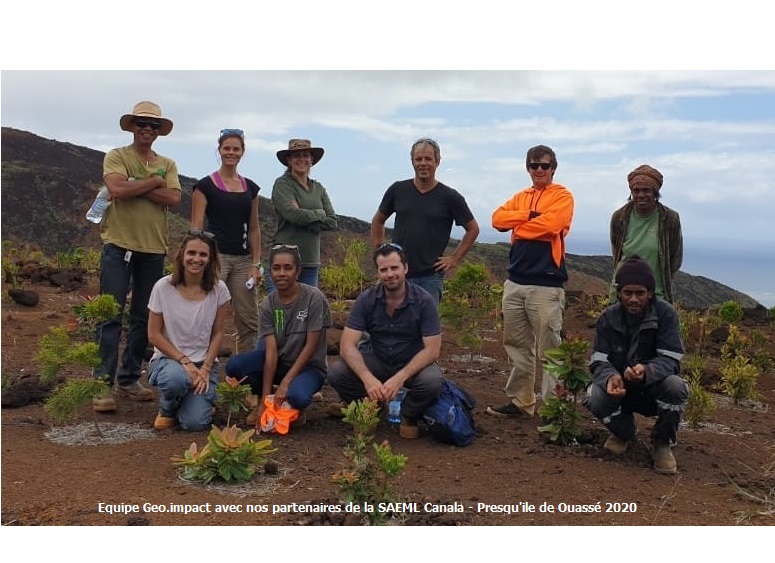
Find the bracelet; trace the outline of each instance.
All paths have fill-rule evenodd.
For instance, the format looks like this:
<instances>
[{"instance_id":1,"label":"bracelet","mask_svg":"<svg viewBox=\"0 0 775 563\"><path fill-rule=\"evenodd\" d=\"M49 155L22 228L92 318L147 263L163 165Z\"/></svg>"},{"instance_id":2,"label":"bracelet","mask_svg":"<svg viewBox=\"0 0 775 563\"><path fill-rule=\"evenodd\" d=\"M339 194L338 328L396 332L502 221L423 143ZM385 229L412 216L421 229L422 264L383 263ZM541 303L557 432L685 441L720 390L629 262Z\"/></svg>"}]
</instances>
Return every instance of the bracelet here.
<instances>
[{"instance_id":1,"label":"bracelet","mask_svg":"<svg viewBox=\"0 0 775 563\"><path fill-rule=\"evenodd\" d=\"M255 268L260 269L261 269L262 265L260 261L259 259L259 261L251 265Z\"/></svg>"},{"instance_id":2,"label":"bracelet","mask_svg":"<svg viewBox=\"0 0 775 563\"><path fill-rule=\"evenodd\" d=\"M181 365L186 365L192 362L191 361L187 356L188 355L182 355L178 361ZM182 361L185 359L189 360L186 362Z\"/></svg>"}]
</instances>

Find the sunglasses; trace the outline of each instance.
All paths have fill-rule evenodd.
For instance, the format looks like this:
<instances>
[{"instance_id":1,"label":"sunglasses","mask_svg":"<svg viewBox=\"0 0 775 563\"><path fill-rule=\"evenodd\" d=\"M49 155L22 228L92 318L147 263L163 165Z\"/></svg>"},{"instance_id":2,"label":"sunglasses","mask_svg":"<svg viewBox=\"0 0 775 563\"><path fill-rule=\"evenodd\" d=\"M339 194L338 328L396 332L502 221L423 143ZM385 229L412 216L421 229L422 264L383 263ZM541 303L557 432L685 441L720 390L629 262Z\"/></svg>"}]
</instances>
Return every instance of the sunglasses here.
<instances>
[{"instance_id":1,"label":"sunglasses","mask_svg":"<svg viewBox=\"0 0 775 563\"><path fill-rule=\"evenodd\" d=\"M149 127L155 130L159 130L161 126L160 122L141 119L135 119L133 122L137 127L142 128Z\"/></svg>"},{"instance_id":2,"label":"sunglasses","mask_svg":"<svg viewBox=\"0 0 775 563\"><path fill-rule=\"evenodd\" d=\"M205 230L195 229L189 229L188 234L193 236L202 237L208 240L213 241L216 239L216 235L211 232Z\"/></svg>"},{"instance_id":3,"label":"sunglasses","mask_svg":"<svg viewBox=\"0 0 775 563\"><path fill-rule=\"evenodd\" d=\"M528 165L531 170L536 170L540 167L541 169L545 171L550 169L551 167L551 163L538 163L532 162Z\"/></svg>"},{"instance_id":4,"label":"sunglasses","mask_svg":"<svg viewBox=\"0 0 775 563\"><path fill-rule=\"evenodd\" d=\"M244 138L244 131L241 129L233 129L229 128L227 129L222 129L220 132L220 138L233 135L238 136L241 138Z\"/></svg>"},{"instance_id":5,"label":"sunglasses","mask_svg":"<svg viewBox=\"0 0 775 563\"><path fill-rule=\"evenodd\" d=\"M378 246L376 250L379 251L388 248L390 248L404 252L404 250L402 246L396 243L390 242L386 243L384 243Z\"/></svg>"}]
</instances>

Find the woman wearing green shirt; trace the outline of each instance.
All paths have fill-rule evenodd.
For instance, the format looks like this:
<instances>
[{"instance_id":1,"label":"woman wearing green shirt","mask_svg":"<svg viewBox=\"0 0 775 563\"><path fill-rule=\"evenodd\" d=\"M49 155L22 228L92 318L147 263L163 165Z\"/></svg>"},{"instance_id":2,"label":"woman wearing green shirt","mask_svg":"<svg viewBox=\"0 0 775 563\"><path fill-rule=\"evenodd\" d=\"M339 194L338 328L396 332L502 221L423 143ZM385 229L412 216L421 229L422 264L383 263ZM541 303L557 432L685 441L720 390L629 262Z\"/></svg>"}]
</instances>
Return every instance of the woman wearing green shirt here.
<instances>
[{"instance_id":1,"label":"woman wearing green shirt","mask_svg":"<svg viewBox=\"0 0 775 563\"><path fill-rule=\"evenodd\" d=\"M310 170L323 156L324 148L314 147L308 139L290 139L288 149L276 152L278 160L287 167L285 173L276 180L273 187L272 198L278 225L272 241L272 245L293 245L299 248L302 268L299 281L308 285L317 286L320 263L320 243L321 231L337 229L337 219L329 197L323 185L309 176ZM266 279L268 291L273 291L274 287L270 275Z\"/></svg>"}]
</instances>

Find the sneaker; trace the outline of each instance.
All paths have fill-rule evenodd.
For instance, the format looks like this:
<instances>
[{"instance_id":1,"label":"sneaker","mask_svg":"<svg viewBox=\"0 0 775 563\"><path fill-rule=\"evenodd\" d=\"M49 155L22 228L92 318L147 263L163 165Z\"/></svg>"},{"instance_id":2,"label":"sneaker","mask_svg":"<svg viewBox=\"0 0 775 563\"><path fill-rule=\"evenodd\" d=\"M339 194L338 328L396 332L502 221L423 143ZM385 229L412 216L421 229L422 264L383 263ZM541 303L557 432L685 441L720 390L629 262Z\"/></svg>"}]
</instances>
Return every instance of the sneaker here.
<instances>
[{"instance_id":1,"label":"sneaker","mask_svg":"<svg viewBox=\"0 0 775 563\"><path fill-rule=\"evenodd\" d=\"M116 400L111 396L104 396L106 397L94 398L92 402L93 404L93 408L95 412L115 412L117 409Z\"/></svg>"},{"instance_id":2,"label":"sneaker","mask_svg":"<svg viewBox=\"0 0 775 563\"><path fill-rule=\"evenodd\" d=\"M655 442L652 443L651 454L653 462L653 467L656 472L662 474L675 474L677 471L677 463L668 442Z\"/></svg>"},{"instance_id":3,"label":"sneaker","mask_svg":"<svg viewBox=\"0 0 775 563\"><path fill-rule=\"evenodd\" d=\"M401 422L399 428L399 437L406 439L415 439L419 438L420 430L416 422L407 419L402 416Z\"/></svg>"},{"instance_id":4,"label":"sneaker","mask_svg":"<svg viewBox=\"0 0 775 563\"><path fill-rule=\"evenodd\" d=\"M116 384L115 391L121 394L127 395L133 400L141 402L145 402L154 400L154 395L152 390L142 386L138 381L125 385Z\"/></svg>"},{"instance_id":5,"label":"sneaker","mask_svg":"<svg viewBox=\"0 0 775 563\"><path fill-rule=\"evenodd\" d=\"M611 433L604 444L603 443L603 448L613 454L618 456L623 454L628 450L629 442L621 439L612 433Z\"/></svg>"},{"instance_id":6,"label":"sneaker","mask_svg":"<svg viewBox=\"0 0 775 563\"><path fill-rule=\"evenodd\" d=\"M490 415L498 417L507 417L514 418L529 417L532 415L529 415L512 403L506 404L494 407L488 406L487 407L485 412Z\"/></svg>"},{"instance_id":7,"label":"sneaker","mask_svg":"<svg viewBox=\"0 0 775 563\"><path fill-rule=\"evenodd\" d=\"M344 402L337 402L335 403L330 403L325 407L325 411L328 416L341 419L344 418L344 414L342 410L348 407Z\"/></svg>"},{"instance_id":8,"label":"sneaker","mask_svg":"<svg viewBox=\"0 0 775 563\"><path fill-rule=\"evenodd\" d=\"M155 430L165 430L170 429L177 426L177 420L173 417L166 416L159 412L156 417L154 421L153 426Z\"/></svg>"}]
</instances>

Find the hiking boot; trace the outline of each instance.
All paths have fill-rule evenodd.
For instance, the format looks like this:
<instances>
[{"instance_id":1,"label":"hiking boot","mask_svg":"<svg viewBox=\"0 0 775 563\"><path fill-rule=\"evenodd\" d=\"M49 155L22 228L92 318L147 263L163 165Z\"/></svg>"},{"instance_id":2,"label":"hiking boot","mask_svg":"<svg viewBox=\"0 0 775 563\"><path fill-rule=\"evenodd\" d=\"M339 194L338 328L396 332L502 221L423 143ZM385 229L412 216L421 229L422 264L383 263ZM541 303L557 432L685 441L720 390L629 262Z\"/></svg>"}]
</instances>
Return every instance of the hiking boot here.
<instances>
[{"instance_id":1,"label":"hiking boot","mask_svg":"<svg viewBox=\"0 0 775 563\"><path fill-rule=\"evenodd\" d=\"M490 415L505 418L528 418L532 416L523 411L512 403L506 404L494 407L487 406L485 413Z\"/></svg>"},{"instance_id":2,"label":"hiking boot","mask_svg":"<svg viewBox=\"0 0 775 563\"><path fill-rule=\"evenodd\" d=\"M652 443L651 454L653 462L653 467L656 472L662 474L675 474L677 471L677 463L668 442L653 441Z\"/></svg>"},{"instance_id":3,"label":"hiking boot","mask_svg":"<svg viewBox=\"0 0 775 563\"><path fill-rule=\"evenodd\" d=\"M345 403L340 401L340 402L328 404L325 408L325 411L328 416L341 419L344 418L344 413L341 411L349 406Z\"/></svg>"},{"instance_id":4,"label":"hiking boot","mask_svg":"<svg viewBox=\"0 0 775 563\"><path fill-rule=\"evenodd\" d=\"M94 398L92 402L93 404L93 408L95 412L115 412L117 409L117 405L115 399L111 396L105 396L98 398Z\"/></svg>"},{"instance_id":5,"label":"hiking boot","mask_svg":"<svg viewBox=\"0 0 775 563\"><path fill-rule=\"evenodd\" d=\"M621 439L612 433L611 433L603 445L604 449L617 456L624 454L628 450L629 442Z\"/></svg>"},{"instance_id":6,"label":"hiking boot","mask_svg":"<svg viewBox=\"0 0 775 563\"><path fill-rule=\"evenodd\" d=\"M178 421L173 417L166 416L159 412L156 417L154 421L153 426L155 430L165 430L170 429L176 426Z\"/></svg>"},{"instance_id":7,"label":"hiking boot","mask_svg":"<svg viewBox=\"0 0 775 563\"><path fill-rule=\"evenodd\" d=\"M402 417L401 422L399 428L399 437L406 439L415 439L419 438L420 433L420 429L415 421L410 421L409 419Z\"/></svg>"},{"instance_id":8,"label":"hiking boot","mask_svg":"<svg viewBox=\"0 0 775 563\"><path fill-rule=\"evenodd\" d=\"M135 401L141 402L145 402L154 400L154 395L152 390L142 386L138 381L125 385L116 384L115 391L128 396Z\"/></svg>"}]
</instances>

